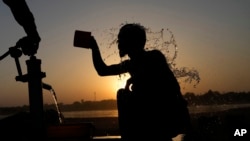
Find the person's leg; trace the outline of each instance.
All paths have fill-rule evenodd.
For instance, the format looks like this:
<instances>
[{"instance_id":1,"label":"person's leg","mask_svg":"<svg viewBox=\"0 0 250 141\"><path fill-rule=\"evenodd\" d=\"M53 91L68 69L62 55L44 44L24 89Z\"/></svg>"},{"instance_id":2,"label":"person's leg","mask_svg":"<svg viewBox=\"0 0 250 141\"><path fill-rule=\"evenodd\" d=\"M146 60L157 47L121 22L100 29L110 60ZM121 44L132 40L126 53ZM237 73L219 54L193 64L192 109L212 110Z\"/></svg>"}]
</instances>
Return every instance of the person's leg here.
<instances>
[{"instance_id":1,"label":"person's leg","mask_svg":"<svg viewBox=\"0 0 250 141\"><path fill-rule=\"evenodd\" d=\"M130 134L132 121L131 115L132 117L131 104L132 104L131 99L131 93L128 91L124 89L119 89L117 93L117 100L118 116L119 126L121 137L122 140L125 141L125 140L127 141L131 133Z\"/></svg>"}]
</instances>

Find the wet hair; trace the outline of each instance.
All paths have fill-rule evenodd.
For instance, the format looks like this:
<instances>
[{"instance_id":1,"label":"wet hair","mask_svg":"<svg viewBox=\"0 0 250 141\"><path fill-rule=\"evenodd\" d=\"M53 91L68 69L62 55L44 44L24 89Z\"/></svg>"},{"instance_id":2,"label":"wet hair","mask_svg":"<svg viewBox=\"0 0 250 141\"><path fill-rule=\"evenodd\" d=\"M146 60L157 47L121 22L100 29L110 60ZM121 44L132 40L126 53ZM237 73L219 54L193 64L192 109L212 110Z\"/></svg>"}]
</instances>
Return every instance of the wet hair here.
<instances>
[{"instance_id":1,"label":"wet hair","mask_svg":"<svg viewBox=\"0 0 250 141\"><path fill-rule=\"evenodd\" d=\"M133 43L142 47L144 47L144 46L146 42L146 31L145 27L139 24L135 23L129 23L131 24L126 24L121 27L120 30L119 34L118 35L118 40L123 39L131 41L133 41Z\"/></svg>"}]
</instances>

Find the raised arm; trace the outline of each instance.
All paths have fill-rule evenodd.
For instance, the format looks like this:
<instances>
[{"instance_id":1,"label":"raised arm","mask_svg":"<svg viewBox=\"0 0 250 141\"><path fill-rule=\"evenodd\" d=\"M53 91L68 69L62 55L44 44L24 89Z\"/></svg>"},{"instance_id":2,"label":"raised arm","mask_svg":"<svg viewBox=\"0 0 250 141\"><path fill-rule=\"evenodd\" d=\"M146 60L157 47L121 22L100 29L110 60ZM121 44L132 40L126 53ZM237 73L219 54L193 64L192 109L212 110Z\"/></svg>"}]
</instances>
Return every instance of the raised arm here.
<instances>
[{"instance_id":1,"label":"raised arm","mask_svg":"<svg viewBox=\"0 0 250 141\"><path fill-rule=\"evenodd\" d=\"M41 39L38 33L34 17L29 8L25 0L3 0L4 3L9 6L13 15L15 19L24 29L27 35L27 36L23 38L19 41L19 45L22 46L33 46L30 48L25 48L24 52L23 53L28 55L32 55L36 54L38 47L39 43Z\"/></svg>"},{"instance_id":2,"label":"raised arm","mask_svg":"<svg viewBox=\"0 0 250 141\"><path fill-rule=\"evenodd\" d=\"M121 74L127 72L127 70L125 66L121 64L107 65L106 65L101 56L101 54L97 43L94 37L92 35L91 41L92 57L93 63L96 70L99 75L102 76L116 75Z\"/></svg>"},{"instance_id":3,"label":"raised arm","mask_svg":"<svg viewBox=\"0 0 250 141\"><path fill-rule=\"evenodd\" d=\"M25 0L3 0L3 2L7 5L8 5L12 12L14 17L19 24L23 27L28 36L32 36L32 37L36 36L38 39L39 37L35 23L35 20L32 13L31 12Z\"/></svg>"}]
</instances>

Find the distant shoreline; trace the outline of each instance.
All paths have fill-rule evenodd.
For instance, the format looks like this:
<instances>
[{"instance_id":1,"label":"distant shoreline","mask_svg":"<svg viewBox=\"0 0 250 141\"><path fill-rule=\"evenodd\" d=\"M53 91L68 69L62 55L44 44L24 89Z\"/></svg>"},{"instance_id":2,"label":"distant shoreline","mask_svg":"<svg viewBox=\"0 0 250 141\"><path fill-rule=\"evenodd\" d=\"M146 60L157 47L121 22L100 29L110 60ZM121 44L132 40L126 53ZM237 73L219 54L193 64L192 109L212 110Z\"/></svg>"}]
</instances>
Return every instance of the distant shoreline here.
<instances>
[{"instance_id":1,"label":"distant shoreline","mask_svg":"<svg viewBox=\"0 0 250 141\"><path fill-rule=\"evenodd\" d=\"M245 91L239 92L225 92L221 93L217 91L208 90L208 91L202 94L197 94L190 92L183 94L183 96L187 101L189 106L209 105L240 104L249 104L250 98L250 91L248 92L243 92ZM104 110L117 109L117 103L116 99L105 99L97 101L85 101L84 99L80 99L82 100L72 102L71 104L58 103L58 107L59 107L61 111L71 111L96 110ZM1 106L0 109L0 114L14 112L29 110L29 106L28 105L25 105L21 106ZM49 109L56 108L55 103L50 104L44 103L44 109Z\"/></svg>"},{"instance_id":2,"label":"distant shoreline","mask_svg":"<svg viewBox=\"0 0 250 141\"><path fill-rule=\"evenodd\" d=\"M250 103L244 103L242 104L222 104L204 105L198 105L188 106L190 113L211 113L219 111L223 111L231 109L239 108L250 107ZM23 108L17 107L0 107L0 119L2 119L4 117L15 114L21 112L28 112L29 110L29 108L27 107ZM117 110L117 108L105 108L103 109L90 109L80 110L80 109L64 110L61 109L62 114L63 113L74 112L86 112L91 111L89 112L96 111L104 111ZM54 107L50 107L44 108L44 111L51 110L56 110L55 105Z\"/></svg>"}]
</instances>

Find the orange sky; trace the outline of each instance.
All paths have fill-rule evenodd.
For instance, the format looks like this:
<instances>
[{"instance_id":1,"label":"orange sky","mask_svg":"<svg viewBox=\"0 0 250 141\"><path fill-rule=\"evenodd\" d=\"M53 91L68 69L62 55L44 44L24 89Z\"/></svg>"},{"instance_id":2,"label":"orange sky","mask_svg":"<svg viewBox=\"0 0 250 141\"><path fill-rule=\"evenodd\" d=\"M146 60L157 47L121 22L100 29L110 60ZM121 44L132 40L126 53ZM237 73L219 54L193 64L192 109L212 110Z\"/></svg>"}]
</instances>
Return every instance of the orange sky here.
<instances>
[{"instance_id":1,"label":"orange sky","mask_svg":"<svg viewBox=\"0 0 250 141\"><path fill-rule=\"evenodd\" d=\"M249 62L250 58L249 39L250 31L249 2L229 0L225 2L221 1L211 2L210 1L202 2L195 0L179 2L180 1L162 1L158 0L152 1L147 0L119 1L112 0L106 1L91 0L87 1L76 0L74 1L62 0L48 1L50 0L36 1L32 1L26 0L35 18L39 33L42 39L38 52L37 58L42 59L42 71L46 72L46 77L42 81L49 84L55 89L59 102L67 103L71 103L82 99L87 100L115 99L117 89L121 87L121 81L118 76L101 77L97 75L94 69L91 58L91 51L87 49L77 48L73 47L73 38L75 29L82 30L91 31L96 38L102 52L103 58L114 52L107 49L109 29L114 28L119 28L121 23L130 22L136 22L150 28L155 31L168 28L174 33L178 46L177 67L185 67L198 70L200 74L201 80L200 84L194 89L191 84L181 83L183 93L187 92L204 93L210 89L222 92L233 91L250 91L250 67ZM28 104L28 96L27 83L16 82L14 78L18 75L13 57L8 57L0 61L0 106L19 105ZM0 30L1 36L0 40L1 46L0 51L0 55L4 54L10 46L14 46L17 40L26 35L23 29L15 21L8 7L0 0ZM106 59L108 64L121 62L117 53ZM44 90L44 103L49 103L54 102L49 91ZM24 75L26 72L26 66L25 61L29 58L23 55L20 59Z\"/></svg>"}]
</instances>

